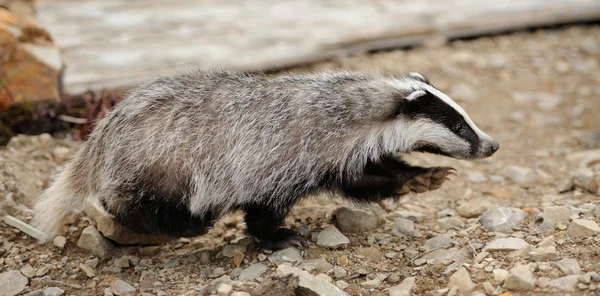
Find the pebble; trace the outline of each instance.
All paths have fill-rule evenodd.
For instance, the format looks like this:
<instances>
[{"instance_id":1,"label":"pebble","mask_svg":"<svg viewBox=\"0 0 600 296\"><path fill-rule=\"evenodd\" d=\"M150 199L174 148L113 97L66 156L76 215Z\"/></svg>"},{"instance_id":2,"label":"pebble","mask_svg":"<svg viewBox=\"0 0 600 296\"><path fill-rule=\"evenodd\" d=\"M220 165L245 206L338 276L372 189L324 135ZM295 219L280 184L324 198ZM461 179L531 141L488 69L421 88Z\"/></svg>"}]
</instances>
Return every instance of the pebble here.
<instances>
[{"instance_id":1,"label":"pebble","mask_svg":"<svg viewBox=\"0 0 600 296\"><path fill-rule=\"evenodd\" d=\"M32 278L35 277L35 273L36 273L35 269L29 264L26 264L25 266L20 269L22 270L20 270L23 275L28 278Z\"/></svg>"},{"instance_id":2,"label":"pebble","mask_svg":"<svg viewBox=\"0 0 600 296\"><path fill-rule=\"evenodd\" d=\"M9 270L0 274L0 295L7 296L13 296L21 293L26 287L29 281L29 280L18 271L16 270Z\"/></svg>"},{"instance_id":3,"label":"pebble","mask_svg":"<svg viewBox=\"0 0 600 296\"><path fill-rule=\"evenodd\" d=\"M282 274L285 275L291 274L299 278L299 286L309 290L319 295L347 295L346 293L336 286L329 282L321 278L316 277L307 272L295 267L290 266L286 264L282 264L278 266L277 271Z\"/></svg>"},{"instance_id":4,"label":"pebble","mask_svg":"<svg viewBox=\"0 0 600 296\"><path fill-rule=\"evenodd\" d=\"M457 214L465 218L471 218L478 217L491 207L493 206L487 199L481 198L474 198L464 202L459 205L456 209Z\"/></svg>"},{"instance_id":5,"label":"pebble","mask_svg":"<svg viewBox=\"0 0 600 296\"><path fill-rule=\"evenodd\" d=\"M268 267L264 264L260 263L256 263L251 265L245 269L241 271L241 272L238 278L241 281L252 281L256 279L261 276L264 272L268 270Z\"/></svg>"},{"instance_id":6,"label":"pebble","mask_svg":"<svg viewBox=\"0 0 600 296\"><path fill-rule=\"evenodd\" d=\"M342 280L339 280L335 282L335 285L341 289L343 290L347 288L349 285L348 283Z\"/></svg>"},{"instance_id":7,"label":"pebble","mask_svg":"<svg viewBox=\"0 0 600 296\"><path fill-rule=\"evenodd\" d=\"M438 224L440 228L445 230L450 229L460 229L464 227L465 225L463 221L458 217L445 217L437 220Z\"/></svg>"},{"instance_id":8,"label":"pebble","mask_svg":"<svg viewBox=\"0 0 600 296\"><path fill-rule=\"evenodd\" d=\"M380 261L384 258L384 254L379 250L377 248L371 247L361 247L355 249L354 252L358 255L364 256L374 262Z\"/></svg>"},{"instance_id":9,"label":"pebble","mask_svg":"<svg viewBox=\"0 0 600 296\"><path fill-rule=\"evenodd\" d=\"M594 211L594 215L595 215L597 219L600 219L600 206L597 206Z\"/></svg>"},{"instance_id":10,"label":"pebble","mask_svg":"<svg viewBox=\"0 0 600 296\"><path fill-rule=\"evenodd\" d=\"M272 263L279 264L286 262L300 262L304 260L302 256L300 251L296 248L292 247L280 250L274 252L268 256L268 260Z\"/></svg>"},{"instance_id":11,"label":"pebble","mask_svg":"<svg viewBox=\"0 0 600 296\"><path fill-rule=\"evenodd\" d=\"M528 214L522 210L517 208L498 207L494 207L489 209L481 215L479 221L486 229L497 232L509 232L514 228L520 225L524 221Z\"/></svg>"},{"instance_id":12,"label":"pebble","mask_svg":"<svg viewBox=\"0 0 600 296\"><path fill-rule=\"evenodd\" d=\"M545 231L554 230L558 223L568 224L569 223L572 212L570 208L565 206L553 206L549 207L545 207L542 215L543 221L540 226L540 230Z\"/></svg>"},{"instance_id":13,"label":"pebble","mask_svg":"<svg viewBox=\"0 0 600 296\"><path fill-rule=\"evenodd\" d=\"M556 267L561 270L564 274L569 275L577 275L582 273L581 268L577 260L568 258L566 258L561 260L554 263L552 264Z\"/></svg>"},{"instance_id":14,"label":"pebble","mask_svg":"<svg viewBox=\"0 0 600 296\"><path fill-rule=\"evenodd\" d=\"M550 284L550 279L546 277L541 277L537 279L537 282L536 282L539 287L542 288L548 287Z\"/></svg>"},{"instance_id":15,"label":"pebble","mask_svg":"<svg viewBox=\"0 0 600 296\"><path fill-rule=\"evenodd\" d=\"M136 289L131 285L123 280L117 279L110 284L110 288L113 294L121 296L126 295L133 295L136 293Z\"/></svg>"},{"instance_id":16,"label":"pebble","mask_svg":"<svg viewBox=\"0 0 600 296\"><path fill-rule=\"evenodd\" d=\"M337 266L333 268L333 274L334 278L338 279L343 278L347 276L347 271L342 267Z\"/></svg>"},{"instance_id":17,"label":"pebble","mask_svg":"<svg viewBox=\"0 0 600 296\"><path fill-rule=\"evenodd\" d=\"M237 250L242 253L246 253L246 246L234 244L229 244L225 246L224 246L222 250L222 255L225 257L230 258L234 258Z\"/></svg>"},{"instance_id":18,"label":"pebble","mask_svg":"<svg viewBox=\"0 0 600 296\"><path fill-rule=\"evenodd\" d=\"M322 246L320 247L335 248L342 247L347 245L350 243L349 239L345 236L333 225L329 225L324 229L317 235L317 245Z\"/></svg>"},{"instance_id":19,"label":"pebble","mask_svg":"<svg viewBox=\"0 0 600 296\"><path fill-rule=\"evenodd\" d=\"M498 251L512 251L522 249L527 247L530 245L522 239L518 238L498 238L493 241L485 246L484 250L489 252Z\"/></svg>"},{"instance_id":20,"label":"pebble","mask_svg":"<svg viewBox=\"0 0 600 296\"><path fill-rule=\"evenodd\" d=\"M504 282L503 288L511 290L526 291L533 290L535 287L536 280L533 274L527 265L518 264L510 270L510 273Z\"/></svg>"},{"instance_id":21,"label":"pebble","mask_svg":"<svg viewBox=\"0 0 600 296\"><path fill-rule=\"evenodd\" d=\"M596 194L600 194L600 173L583 172L575 175L573 181L575 186L579 188L583 189Z\"/></svg>"},{"instance_id":22,"label":"pebble","mask_svg":"<svg viewBox=\"0 0 600 296\"><path fill-rule=\"evenodd\" d=\"M395 235L401 236L404 235L409 236L409 237L414 235L415 233L415 229L414 222L411 220L403 218L397 218L396 220L395 218L394 226L392 232Z\"/></svg>"},{"instance_id":23,"label":"pebble","mask_svg":"<svg viewBox=\"0 0 600 296\"><path fill-rule=\"evenodd\" d=\"M62 250L64 247L66 243L66 238L63 236L56 236L53 241L53 245Z\"/></svg>"},{"instance_id":24,"label":"pebble","mask_svg":"<svg viewBox=\"0 0 600 296\"><path fill-rule=\"evenodd\" d=\"M464 83L457 83L459 84L455 84L450 88L449 92L450 96L458 100L459 101L467 102L471 102L475 101L479 99L479 96L475 89L469 85Z\"/></svg>"},{"instance_id":25,"label":"pebble","mask_svg":"<svg viewBox=\"0 0 600 296\"><path fill-rule=\"evenodd\" d=\"M220 296L228 296L233 292L233 288L231 285L227 284L221 284L217 289L217 294Z\"/></svg>"},{"instance_id":26,"label":"pebble","mask_svg":"<svg viewBox=\"0 0 600 296\"><path fill-rule=\"evenodd\" d=\"M83 264L79 264L79 268L85 273L87 277L92 278L96 276L97 274L95 269L88 265L81 263Z\"/></svg>"},{"instance_id":27,"label":"pebble","mask_svg":"<svg viewBox=\"0 0 600 296\"><path fill-rule=\"evenodd\" d=\"M574 219L570 224L567 230L568 235L573 238L580 237L588 237L600 234L600 228L596 222L591 220L583 219Z\"/></svg>"},{"instance_id":28,"label":"pebble","mask_svg":"<svg viewBox=\"0 0 600 296\"><path fill-rule=\"evenodd\" d=\"M578 276L576 275L567 275L554 280L550 280L550 286L551 286L559 290L567 292L573 291L577 288L578 280Z\"/></svg>"},{"instance_id":29,"label":"pebble","mask_svg":"<svg viewBox=\"0 0 600 296\"><path fill-rule=\"evenodd\" d=\"M505 177L520 185L525 186L531 185L533 183L537 180L537 175L533 169L518 166L514 165L510 165L505 167L502 173Z\"/></svg>"},{"instance_id":30,"label":"pebble","mask_svg":"<svg viewBox=\"0 0 600 296\"><path fill-rule=\"evenodd\" d=\"M93 226L87 226L82 232L77 243L77 246L85 250L90 252L96 256L102 258L106 257L112 252L114 248L112 244L99 233L97 229Z\"/></svg>"},{"instance_id":31,"label":"pebble","mask_svg":"<svg viewBox=\"0 0 600 296\"><path fill-rule=\"evenodd\" d=\"M461 267L449 278L448 288L453 289L457 289L461 294L465 294L471 292L474 288L477 285L472 281L469 273L465 267Z\"/></svg>"},{"instance_id":32,"label":"pebble","mask_svg":"<svg viewBox=\"0 0 600 296\"><path fill-rule=\"evenodd\" d=\"M129 260L126 258L117 258L119 259L115 259L113 265L117 267L123 268L127 268L130 267Z\"/></svg>"},{"instance_id":33,"label":"pebble","mask_svg":"<svg viewBox=\"0 0 600 296\"><path fill-rule=\"evenodd\" d=\"M424 247L426 251L432 250L435 249L445 249L460 244L454 239L453 239L446 235L439 235L429 239L424 243Z\"/></svg>"},{"instance_id":34,"label":"pebble","mask_svg":"<svg viewBox=\"0 0 600 296\"><path fill-rule=\"evenodd\" d=\"M389 295L392 296L411 296L416 287L416 279L413 277L407 277L398 285L390 288L389 291Z\"/></svg>"},{"instance_id":35,"label":"pebble","mask_svg":"<svg viewBox=\"0 0 600 296\"><path fill-rule=\"evenodd\" d=\"M63 295L65 291L64 290L57 287L48 287L43 290L43 295L46 296L58 296Z\"/></svg>"},{"instance_id":36,"label":"pebble","mask_svg":"<svg viewBox=\"0 0 600 296\"><path fill-rule=\"evenodd\" d=\"M396 211L394 212L393 212L392 216L411 220L414 222L423 222L426 216L425 214L411 211Z\"/></svg>"},{"instance_id":37,"label":"pebble","mask_svg":"<svg viewBox=\"0 0 600 296\"><path fill-rule=\"evenodd\" d=\"M508 277L509 273L509 271L504 269L494 269L493 271L494 281L498 283L503 283L506 278Z\"/></svg>"},{"instance_id":38,"label":"pebble","mask_svg":"<svg viewBox=\"0 0 600 296\"><path fill-rule=\"evenodd\" d=\"M467 176L470 182L473 183L483 183L488 181L487 177L484 176L481 172L473 171L469 171L468 173L467 171Z\"/></svg>"},{"instance_id":39,"label":"pebble","mask_svg":"<svg viewBox=\"0 0 600 296\"><path fill-rule=\"evenodd\" d=\"M51 266L49 265L45 265L41 267L36 271L36 277L41 277L45 275L50 272L51 268Z\"/></svg>"},{"instance_id":40,"label":"pebble","mask_svg":"<svg viewBox=\"0 0 600 296\"><path fill-rule=\"evenodd\" d=\"M359 284L363 287L370 288L374 288L378 287L381 283L381 280L377 278L369 280L368 280Z\"/></svg>"},{"instance_id":41,"label":"pebble","mask_svg":"<svg viewBox=\"0 0 600 296\"><path fill-rule=\"evenodd\" d=\"M235 292L234 292L230 295L233 296L250 296L252 295L246 292L237 291Z\"/></svg>"},{"instance_id":42,"label":"pebble","mask_svg":"<svg viewBox=\"0 0 600 296\"><path fill-rule=\"evenodd\" d=\"M400 276L398 274L394 273L390 275L386 280L388 283L393 284L394 284L400 281Z\"/></svg>"},{"instance_id":43,"label":"pebble","mask_svg":"<svg viewBox=\"0 0 600 296\"><path fill-rule=\"evenodd\" d=\"M335 218L337 227L344 233L357 233L369 231L377 229L381 221L380 217L372 211L362 209L358 209L349 207L340 207L332 214Z\"/></svg>"},{"instance_id":44,"label":"pebble","mask_svg":"<svg viewBox=\"0 0 600 296\"><path fill-rule=\"evenodd\" d=\"M600 274L596 273L598 272L593 271L591 272L586 273L589 274L592 280L596 282L600 282Z\"/></svg>"},{"instance_id":45,"label":"pebble","mask_svg":"<svg viewBox=\"0 0 600 296\"><path fill-rule=\"evenodd\" d=\"M560 257L559 253L557 252L556 247L552 246L547 246L549 247L541 247L537 248L530 252L529 251L529 256L535 261L557 261Z\"/></svg>"}]
</instances>

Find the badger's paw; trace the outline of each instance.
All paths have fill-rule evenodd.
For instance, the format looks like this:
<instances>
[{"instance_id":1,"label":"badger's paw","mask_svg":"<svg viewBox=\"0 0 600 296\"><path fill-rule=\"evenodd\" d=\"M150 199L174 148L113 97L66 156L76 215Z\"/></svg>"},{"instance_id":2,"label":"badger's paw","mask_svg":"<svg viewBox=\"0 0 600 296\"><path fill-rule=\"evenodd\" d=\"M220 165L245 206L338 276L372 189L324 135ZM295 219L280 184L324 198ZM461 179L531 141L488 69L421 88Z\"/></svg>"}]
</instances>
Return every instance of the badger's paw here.
<instances>
[{"instance_id":1,"label":"badger's paw","mask_svg":"<svg viewBox=\"0 0 600 296\"><path fill-rule=\"evenodd\" d=\"M456 169L449 167L433 167L429 168L425 168L424 172L405 182L397 193L400 194L405 194L411 192L420 193L433 190L440 188L443 183L447 180L449 175L456 175L455 173Z\"/></svg>"},{"instance_id":2,"label":"badger's paw","mask_svg":"<svg viewBox=\"0 0 600 296\"><path fill-rule=\"evenodd\" d=\"M258 238L260 247L267 250L272 250L274 251L291 247L302 248L307 245L307 241L295 231L284 227L278 229L275 233L268 237Z\"/></svg>"}]
</instances>

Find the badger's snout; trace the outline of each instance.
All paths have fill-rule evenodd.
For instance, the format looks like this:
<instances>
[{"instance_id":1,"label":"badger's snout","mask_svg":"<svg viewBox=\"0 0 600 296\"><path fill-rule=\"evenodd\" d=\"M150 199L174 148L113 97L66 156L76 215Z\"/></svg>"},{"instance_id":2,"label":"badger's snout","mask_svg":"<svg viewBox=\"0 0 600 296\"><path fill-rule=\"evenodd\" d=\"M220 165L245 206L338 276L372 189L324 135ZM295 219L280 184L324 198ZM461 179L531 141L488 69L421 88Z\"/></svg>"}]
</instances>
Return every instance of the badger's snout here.
<instances>
[{"instance_id":1,"label":"badger's snout","mask_svg":"<svg viewBox=\"0 0 600 296\"><path fill-rule=\"evenodd\" d=\"M482 146L479 150L479 157L484 158L492 156L498 150L500 146L499 142L493 139L494 138L490 138L483 141Z\"/></svg>"}]
</instances>

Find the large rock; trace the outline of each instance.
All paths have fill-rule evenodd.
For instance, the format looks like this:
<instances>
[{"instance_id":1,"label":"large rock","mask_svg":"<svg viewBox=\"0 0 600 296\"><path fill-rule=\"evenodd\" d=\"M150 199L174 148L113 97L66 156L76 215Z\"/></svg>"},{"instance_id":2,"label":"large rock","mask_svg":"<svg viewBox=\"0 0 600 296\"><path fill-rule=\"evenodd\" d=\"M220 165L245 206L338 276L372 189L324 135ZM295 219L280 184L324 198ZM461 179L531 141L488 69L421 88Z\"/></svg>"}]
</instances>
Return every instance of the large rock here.
<instances>
[{"instance_id":1,"label":"large rock","mask_svg":"<svg viewBox=\"0 0 600 296\"><path fill-rule=\"evenodd\" d=\"M527 216L527 213L520 209L516 208L496 207L491 208L481 215L480 220L481 223L486 229L497 232L509 232L514 228L520 225L524 221Z\"/></svg>"},{"instance_id":2,"label":"large rock","mask_svg":"<svg viewBox=\"0 0 600 296\"><path fill-rule=\"evenodd\" d=\"M298 268L293 267L286 264L281 264L283 265L278 266L277 271L282 274L287 275L291 274L299 278L299 286L310 291L319 295L346 296L347 294L342 290L326 280L319 277L316 277L309 273Z\"/></svg>"},{"instance_id":3,"label":"large rock","mask_svg":"<svg viewBox=\"0 0 600 296\"><path fill-rule=\"evenodd\" d=\"M27 17L13 14L4 8L0 8L0 49L2 64L0 76L9 93L0 92L0 109L6 108L10 105L31 102L51 100L55 101L60 99L60 82L63 63L59 49L55 46L49 33Z\"/></svg>"},{"instance_id":4,"label":"large rock","mask_svg":"<svg viewBox=\"0 0 600 296\"><path fill-rule=\"evenodd\" d=\"M102 236L94 226L88 226L83 230L81 235L77 243L77 246L85 250L90 252L96 256L102 258L107 257L112 252L114 248L112 244Z\"/></svg>"},{"instance_id":5,"label":"large rock","mask_svg":"<svg viewBox=\"0 0 600 296\"><path fill-rule=\"evenodd\" d=\"M28 283L27 277L23 276L19 271L15 270L9 270L0 274L0 295L7 296L12 296L17 295L23 291L26 287Z\"/></svg>"},{"instance_id":6,"label":"large rock","mask_svg":"<svg viewBox=\"0 0 600 296\"><path fill-rule=\"evenodd\" d=\"M155 245L172 240L178 239L175 237L164 235L140 233L132 230L131 229L115 220L113 216L104 210L97 201L89 201L84 211L92 220L96 222L96 226L99 232L101 232L103 236L123 245Z\"/></svg>"},{"instance_id":7,"label":"large rock","mask_svg":"<svg viewBox=\"0 0 600 296\"><path fill-rule=\"evenodd\" d=\"M356 233L369 231L377 229L381 221L380 217L372 211L347 207L340 207L335 211L333 215L335 216L337 226L339 230L345 233Z\"/></svg>"}]
</instances>

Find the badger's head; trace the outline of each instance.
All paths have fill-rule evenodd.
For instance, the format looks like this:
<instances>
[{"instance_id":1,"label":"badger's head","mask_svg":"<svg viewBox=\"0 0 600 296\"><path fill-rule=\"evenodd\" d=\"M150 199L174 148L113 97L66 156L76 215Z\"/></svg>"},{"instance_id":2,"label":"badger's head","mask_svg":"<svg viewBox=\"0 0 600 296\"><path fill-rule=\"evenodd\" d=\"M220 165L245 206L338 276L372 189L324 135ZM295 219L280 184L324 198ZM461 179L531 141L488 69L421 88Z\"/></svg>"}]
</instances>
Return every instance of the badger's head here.
<instances>
[{"instance_id":1,"label":"badger's head","mask_svg":"<svg viewBox=\"0 0 600 296\"><path fill-rule=\"evenodd\" d=\"M398 111L398 119L403 122L408 142L404 142L409 151L428 152L447 156L458 159L477 159L489 157L499 149L499 143L491 137L479 129L462 108L448 96L431 85L431 83L421 75L417 73L409 73L396 83L403 89L400 107Z\"/></svg>"}]
</instances>

